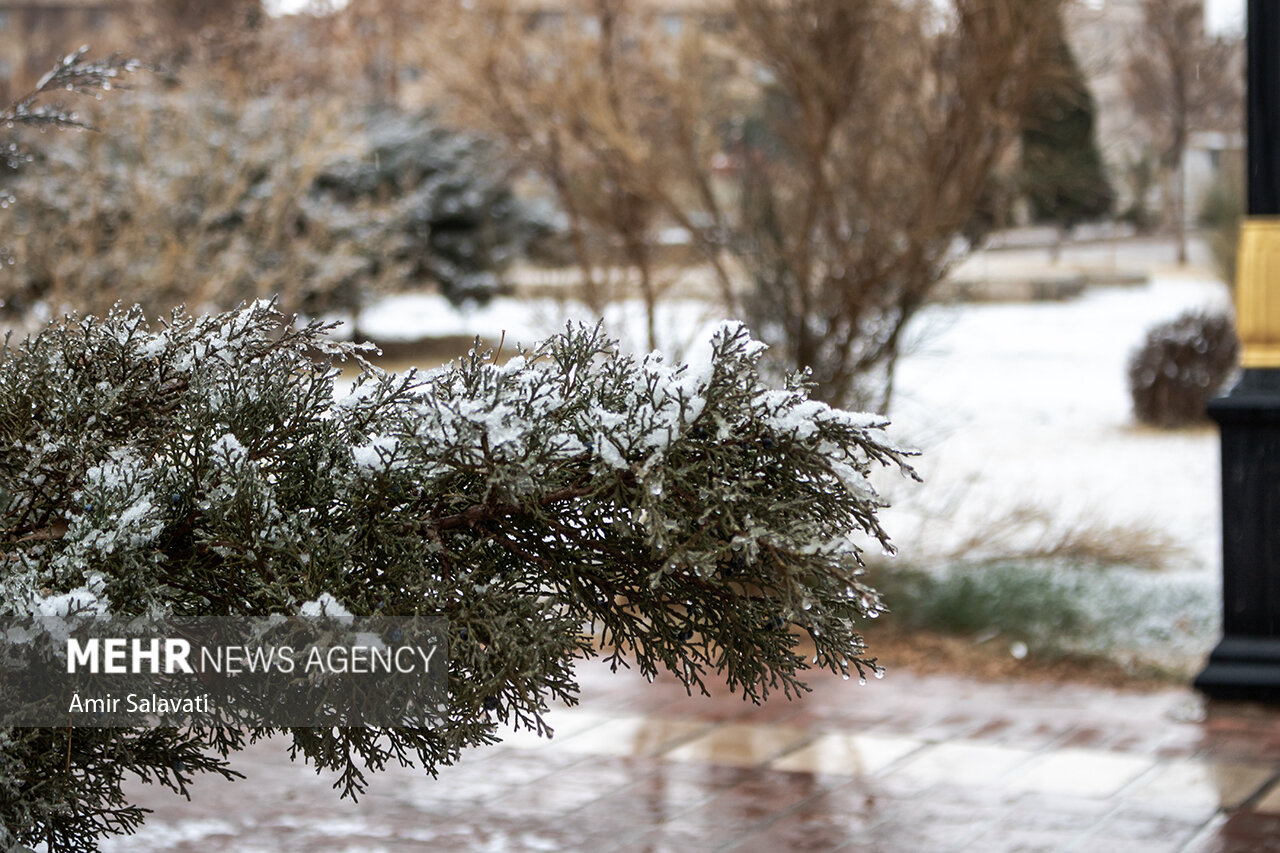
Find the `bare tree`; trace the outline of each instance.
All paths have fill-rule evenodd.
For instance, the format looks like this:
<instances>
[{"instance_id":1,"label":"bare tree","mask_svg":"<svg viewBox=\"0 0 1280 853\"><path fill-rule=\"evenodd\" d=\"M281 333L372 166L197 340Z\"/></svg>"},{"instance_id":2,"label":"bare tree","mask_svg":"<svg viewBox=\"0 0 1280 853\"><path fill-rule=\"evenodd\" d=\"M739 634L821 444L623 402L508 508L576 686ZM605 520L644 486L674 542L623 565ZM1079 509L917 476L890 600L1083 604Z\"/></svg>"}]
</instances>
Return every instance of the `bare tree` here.
<instances>
[{"instance_id":1,"label":"bare tree","mask_svg":"<svg viewBox=\"0 0 1280 853\"><path fill-rule=\"evenodd\" d=\"M969 220L992 171L1013 142L1029 100L1049 74L1056 2L957 0L943 19L934 18L934 4L795 2L784 8L767 0L735 0L745 48L767 72L760 120L762 140L743 137L743 185L738 255L751 281L748 318L783 349L791 364L811 370L822 394L830 400L887 409L904 329L955 259L955 237Z\"/></svg>"},{"instance_id":2,"label":"bare tree","mask_svg":"<svg viewBox=\"0 0 1280 853\"><path fill-rule=\"evenodd\" d=\"M695 255L717 283L728 310L745 315L790 368L808 368L820 395L833 403L887 407L904 328L955 259L953 247L996 163L1009 152L1028 100L1041 83L1060 0L955 0L943 7L936 3L728 0L677 19L622 0L592 0L549 18L532 15L503 0L490 0L456 19L473 37L451 36L452 44L470 46L449 82L474 119L507 138L514 152L552 187L567 219L569 238L590 294L604 245L631 269L650 307L661 292L652 270L652 229L659 224L678 224L692 236Z\"/></svg>"},{"instance_id":3,"label":"bare tree","mask_svg":"<svg viewBox=\"0 0 1280 853\"><path fill-rule=\"evenodd\" d=\"M662 171L654 146L661 144L659 123L679 85L659 75L670 49L657 36L654 17L638 13L627 0L587 0L565 3L558 12L532 13L506 0L486 0L473 11L464 3L455 8L448 39L457 49L437 52L433 62L445 75L463 118L507 140L512 154L544 184L562 211L569 253L581 279L581 296L594 312L636 287L646 306L648 345L657 345L656 306L666 281L657 266L652 233L679 176Z\"/></svg>"},{"instance_id":4,"label":"bare tree","mask_svg":"<svg viewBox=\"0 0 1280 853\"><path fill-rule=\"evenodd\" d=\"M1142 0L1143 19L1126 68L1126 86L1136 114L1152 135L1161 171L1166 216L1175 231L1179 264L1187 262L1184 159L1192 131L1199 129L1239 128L1242 118L1243 77L1240 64L1241 50L1240 39L1209 35L1204 28L1204 8L1202 0Z\"/></svg>"}]
</instances>

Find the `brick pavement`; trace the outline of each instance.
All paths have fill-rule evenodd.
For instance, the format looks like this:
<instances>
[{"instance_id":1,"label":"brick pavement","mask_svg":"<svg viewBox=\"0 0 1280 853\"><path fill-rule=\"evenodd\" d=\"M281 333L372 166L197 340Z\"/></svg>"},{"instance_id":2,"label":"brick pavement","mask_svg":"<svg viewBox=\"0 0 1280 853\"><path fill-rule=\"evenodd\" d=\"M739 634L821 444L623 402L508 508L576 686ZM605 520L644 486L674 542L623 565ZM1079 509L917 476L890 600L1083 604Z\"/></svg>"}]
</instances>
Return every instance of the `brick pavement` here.
<instances>
[{"instance_id":1,"label":"brick pavement","mask_svg":"<svg viewBox=\"0 0 1280 853\"><path fill-rule=\"evenodd\" d=\"M779 697L757 708L728 693L691 698L671 679L654 683L592 663L581 665L582 705L553 711L554 740L515 734L500 746L473 752L434 780L419 771L393 769L375 777L360 803L339 800L328 779L288 762L282 741L258 744L239 757L235 766L249 778L238 782L201 781L190 804L166 792L139 788L139 798L157 811L139 836L106 843L107 851L345 851L580 851L607 853L802 851L917 853L1032 851L1164 851L1168 853L1258 853L1280 849L1280 710L1205 702L1190 691L1128 692L1088 686L972 682L957 678L896 673L865 686L828 677L815 679L813 692L794 702Z\"/></svg>"}]
</instances>

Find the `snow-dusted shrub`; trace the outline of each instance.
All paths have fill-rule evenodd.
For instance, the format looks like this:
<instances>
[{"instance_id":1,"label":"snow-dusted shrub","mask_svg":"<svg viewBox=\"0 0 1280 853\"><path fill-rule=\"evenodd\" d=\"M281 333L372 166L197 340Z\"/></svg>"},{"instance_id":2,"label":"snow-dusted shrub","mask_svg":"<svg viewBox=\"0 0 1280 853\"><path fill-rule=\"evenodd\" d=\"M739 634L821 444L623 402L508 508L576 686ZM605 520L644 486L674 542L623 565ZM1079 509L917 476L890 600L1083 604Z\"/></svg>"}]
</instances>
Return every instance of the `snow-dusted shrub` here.
<instances>
[{"instance_id":1,"label":"snow-dusted shrub","mask_svg":"<svg viewBox=\"0 0 1280 853\"><path fill-rule=\"evenodd\" d=\"M331 600L358 619L380 611L441 613L448 623L448 702L442 725L429 729L364 728L290 729L296 754L339 772L344 795L389 761L416 761L429 771L458 759L462 747L494 741L500 724L539 729L550 700L575 701L574 661L598 650L649 675L665 667L694 689L713 673L753 700L803 689L801 676L811 665L847 674L873 668L854 623L881 608L875 592L861 582L860 535L888 546L867 474L878 463L911 470L875 417L851 414L808 399L802 382L766 388L756 369L762 347L738 324L723 324L684 367L625 356L596 330L573 328L499 365L482 353L431 373L396 376L370 368L335 399L333 357L358 355L355 346L327 342L322 326L290 327L267 304L149 327L138 310L56 323L0 356L0 630L16 622L56 633L67 602L75 601L116 617L294 613L307 602ZM136 775L182 792L199 772L232 775L225 757L271 727L247 729L0 729L0 827L14 840L59 851L93 849L95 837L136 827L144 816L121 795L121 780ZM796 631L810 634L817 657L795 655Z\"/></svg>"},{"instance_id":2,"label":"snow-dusted shrub","mask_svg":"<svg viewBox=\"0 0 1280 853\"><path fill-rule=\"evenodd\" d=\"M1232 319L1225 315L1193 311L1150 329L1143 345L1131 355L1128 367L1129 388L1136 417L1144 423L1166 428L1183 426L1205 419L1207 402L1221 391L1236 365L1238 345Z\"/></svg>"},{"instance_id":3,"label":"snow-dusted shrub","mask_svg":"<svg viewBox=\"0 0 1280 853\"><path fill-rule=\"evenodd\" d=\"M310 314L357 311L370 291L434 287L455 302L486 299L498 292L500 274L544 225L514 194L507 169L484 139L447 129L431 116L367 110L333 97L289 98L275 93L244 100L192 86L168 92L138 91L112 102L111 113L94 118L107 132L45 138L9 184L15 203L0 211L0 228L16 263L0 271L0 308L19 316L34 310L107 311L117 299L140 303L150 314L163 314L179 304L227 308L259 298L276 297L283 309Z\"/></svg>"}]
</instances>

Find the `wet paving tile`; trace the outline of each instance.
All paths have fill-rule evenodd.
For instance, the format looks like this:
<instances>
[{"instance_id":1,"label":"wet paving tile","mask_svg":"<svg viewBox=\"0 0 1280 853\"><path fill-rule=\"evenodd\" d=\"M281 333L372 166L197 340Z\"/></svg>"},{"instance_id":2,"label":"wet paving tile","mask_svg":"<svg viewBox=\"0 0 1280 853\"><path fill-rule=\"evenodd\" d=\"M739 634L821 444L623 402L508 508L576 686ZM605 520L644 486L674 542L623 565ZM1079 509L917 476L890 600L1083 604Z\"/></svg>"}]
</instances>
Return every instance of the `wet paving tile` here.
<instances>
[{"instance_id":1,"label":"wet paving tile","mask_svg":"<svg viewBox=\"0 0 1280 853\"><path fill-rule=\"evenodd\" d=\"M1110 849L1120 843L1161 842L1173 850L1179 849L1194 838L1203 824L1213 815L1212 811L1181 810L1170 807L1158 809L1140 806L1122 806L1104 818L1089 835L1088 846L1094 849Z\"/></svg>"},{"instance_id":2,"label":"wet paving tile","mask_svg":"<svg viewBox=\"0 0 1280 853\"><path fill-rule=\"evenodd\" d=\"M1087 837L1114 808L1112 804L1099 800L1029 794L1000 800L993 798L972 811L981 830L959 848L968 851L1019 849L1037 850L1042 849L1067 850ZM943 819L951 820L956 812L954 806L951 812L942 812ZM931 811L925 811L923 820L932 821ZM914 806L922 798L913 798L906 801ZM1106 851L1105 846L1082 849Z\"/></svg>"},{"instance_id":3,"label":"wet paving tile","mask_svg":"<svg viewBox=\"0 0 1280 853\"><path fill-rule=\"evenodd\" d=\"M998 684L899 673L861 688L836 678L816 677L810 695L754 706L720 689L711 697L690 697L667 675L651 685L633 673L610 674L607 667L586 663L581 669L583 707L553 709L547 720L557 731L552 740L514 733L499 746L467 751L459 766L442 768L439 779L397 767L371 777L369 793L356 803L338 798L329 775L287 761L285 740L255 745L235 758L250 780L235 783L201 780L190 803L160 790L140 788L137 798L158 811L138 837L104 844L106 853L252 853L302 849L312 853L428 851L610 853L814 851L825 853L990 853L1049 850L1071 853L1280 853L1280 744L1280 713L1268 708L1202 702L1187 690L1128 692L1076 685Z\"/></svg>"},{"instance_id":4,"label":"wet paving tile","mask_svg":"<svg viewBox=\"0 0 1280 853\"><path fill-rule=\"evenodd\" d=\"M643 839L653 842L661 841L664 845L687 844L686 850L712 850L760 833L769 825L802 803L822 793L832 780L825 780L804 774L791 774L760 770L739 784L724 790L653 828Z\"/></svg>"},{"instance_id":5,"label":"wet paving tile","mask_svg":"<svg viewBox=\"0 0 1280 853\"><path fill-rule=\"evenodd\" d=\"M707 732L713 724L699 720L646 717L639 714L609 718L586 730L570 736L557 744L557 748L576 753L604 755L655 756Z\"/></svg>"},{"instance_id":6,"label":"wet paving tile","mask_svg":"<svg viewBox=\"0 0 1280 853\"><path fill-rule=\"evenodd\" d=\"M608 849L608 853L690 853L694 851L718 851L745 838L744 831L739 828L683 823L670 823L626 842L620 846Z\"/></svg>"},{"instance_id":7,"label":"wet paving tile","mask_svg":"<svg viewBox=\"0 0 1280 853\"><path fill-rule=\"evenodd\" d=\"M1037 754L1031 751L973 741L957 741L931 745L917 752L898 765L889 775L895 780L910 780L925 786L932 784L970 786L992 785L1015 769L1031 761Z\"/></svg>"},{"instance_id":8,"label":"wet paving tile","mask_svg":"<svg viewBox=\"0 0 1280 853\"><path fill-rule=\"evenodd\" d=\"M618 821L652 830L694 810L723 791L740 786L757 778L760 771L690 764L660 763L653 773L634 783L597 798L571 813L570 818L577 821Z\"/></svg>"},{"instance_id":9,"label":"wet paving tile","mask_svg":"<svg viewBox=\"0 0 1280 853\"><path fill-rule=\"evenodd\" d=\"M1235 809L1257 793L1276 773L1270 766L1188 759L1179 759L1158 765L1155 772L1142 780L1126 796L1132 801L1169 804L1182 808ZM1280 798L1275 805L1280 807Z\"/></svg>"},{"instance_id":10,"label":"wet paving tile","mask_svg":"<svg viewBox=\"0 0 1280 853\"><path fill-rule=\"evenodd\" d=\"M836 821L830 823L793 819L784 819L743 838L726 848L737 853L775 853L779 851L790 851L794 853L832 853L860 839L866 840L866 836L852 820Z\"/></svg>"},{"instance_id":11,"label":"wet paving tile","mask_svg":"<svg viewBox=\"0 0 1280 853\"><path fill-rule=\"evenodd\" d=\"M557 784L570 785L597 791L602 795L636 783L653 775L660 766L656 761L632 757L597 756L583 759L558 771L551 777L530 782L530 786L544 786Z\"/></svg>"},{"instance_id":12,"label":"wet paving tile","mask_svg":"<svg viewBox=\"0 0 1280 853\"><path fill-rule=\"evenodd\" d=\"M1071 849L1081 842L1083 837L1081 833L1068 831L1039 829L1011 828L1002 826L989 829L957 849L966 853L1062 853ZM1106 848L1097 848L1100 852Z\"/></svg>"},{"instance_id":13,"label":"wet paving tile","mask_svg":"<svg viewBox=\"0 0 1280 853\"><path fill-rule=\"evenodd\" d=\"M924 747L924 741L886 735L864 734L827 733L771 762L770 767L779 770L839 774L858 776L874 774Z\"/></svg>"},{"instance_id":14,"label":"wet paving tile","mask_svg":"<svg viewBox=\"0 0 1280 853\"><path fill-rule=\"evenodd\" d=\"M813 735L802 729L778 726L764 726L741 724L725 724L717 727L699 737L665 753L667 759L682 761L699 761L737 766L754 766L763 764L809 740Z\"/></svg>"},{"instance_id":15,"label":"wet paving tile","mask_svg":"<svg viewBox=\"0 0 1280 853\"><path fill-rule=\"evenodd\" d=\"M776 850L787 850L801 843L810 830L825 843L837 842L859 849L866 846L894 849L947 850L959 845L999 819L1004 809L998 806L977 806L948 799L945 794L927 800L895 799L876 796L873 783L862 784L856 782L802 802L761 830L760 847L766 841L774 843Z\"/></svg>"},{"instance_id":16,"label":"wet paving tile","mask_svg":"<svg viewBox=\"0 0 1280 853\"><path fill-rule=\"evenodd\" d=\"M1202 845L1195 848L1195 853L1280 853L1280 816L1264 814L1250 811L1242 811L1229 816L1218 829L1216 833Z\"/></svg>"},{"instance_id":17,"label":"wet paving tile","mask_svg":"<svg viewBox=\"0 0 1280 853\"><path fill-rule=\"evenodd\" d=\"M1271 782L1253 806L1251 810L1267 814L1280 815L1280 779ZM1280 777L1280 771L1276 774Z\"/></svg>"},{"instance_id":18,"label":"wet paving tile","mask_svg":"<svg viewBox=\"0 0 1280 853\"><path fill-rule=\"evenodd\" d=\"M1013 789L1030 792L1080 797L1110 798L1154 767L1154 761L1147 757L1091 750L1065 749L1042 754L1015 772L1005 783Z\"/></svg>"},{"instance_id":19,"label":"wet paving tile","mask_svg":"<svg viewBox=\"0 0 1280 853\"><path fill-rule=\"evenodd\" d=\"M612 793L610 789L602 789L591 785L564 781L553 777L543 783L519 787L488 799L485 804L494 810L511 815L562 816Z\"/></svg>"},{"instance_id":20,"label":"wet paving tile","mask_svg":"<svg viewBox=\"0 0 1280 853\"><path fill-rule=\"evenodd\" d=\"M659 789L688 797L707 795L739 785L759 775L759 769L702 763L686 763L661 760L653 762L654 771L631 787L641 790Z\"/></svg>"}]
</instances>

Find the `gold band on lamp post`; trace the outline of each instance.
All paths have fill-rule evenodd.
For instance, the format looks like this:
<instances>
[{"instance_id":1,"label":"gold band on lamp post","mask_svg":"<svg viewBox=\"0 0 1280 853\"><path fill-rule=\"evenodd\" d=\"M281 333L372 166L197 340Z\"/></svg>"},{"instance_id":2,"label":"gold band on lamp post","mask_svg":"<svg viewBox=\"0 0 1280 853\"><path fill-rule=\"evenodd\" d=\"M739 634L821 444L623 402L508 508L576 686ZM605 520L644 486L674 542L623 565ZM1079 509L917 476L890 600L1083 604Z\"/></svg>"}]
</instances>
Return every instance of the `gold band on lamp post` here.
<instances>
[{"instance_id":1,"label":"gold band on lamp post","mask_svg":"<svg viewBox=\"0 0 1280 853\"><path fill-rule=\"evenodd\" d=\"M1247 217L1242 223L1240 238L1235 299L1237 331L1242 345L1241 365L1245 368L1280 368L1280 217Z\"/></svg>"}]
</instances>

